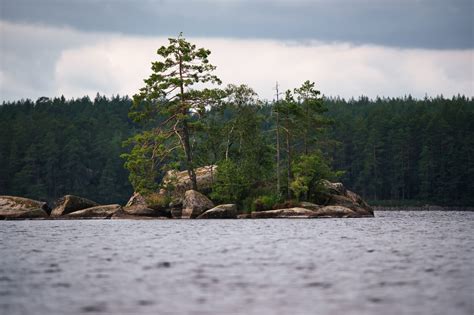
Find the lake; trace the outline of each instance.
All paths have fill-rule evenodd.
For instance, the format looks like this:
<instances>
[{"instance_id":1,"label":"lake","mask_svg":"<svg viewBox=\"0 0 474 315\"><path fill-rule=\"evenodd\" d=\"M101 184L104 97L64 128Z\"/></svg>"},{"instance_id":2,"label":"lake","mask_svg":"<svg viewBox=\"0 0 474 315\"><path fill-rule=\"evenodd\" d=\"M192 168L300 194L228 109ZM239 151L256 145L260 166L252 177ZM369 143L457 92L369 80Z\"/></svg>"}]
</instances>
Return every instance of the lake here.
<instances>
[{"instance_id":1,"label":"lake","mask_svg":"<svg viewBox=\"0 0 474 315\"><path fill-rule=\"evenodd\" d=\"M273 314L443 314L474 314L474 212L386 212L378 211L375 218L346 219L191 220L151 220L0 221L0 314Z\"/></svg>"}]
</instances>

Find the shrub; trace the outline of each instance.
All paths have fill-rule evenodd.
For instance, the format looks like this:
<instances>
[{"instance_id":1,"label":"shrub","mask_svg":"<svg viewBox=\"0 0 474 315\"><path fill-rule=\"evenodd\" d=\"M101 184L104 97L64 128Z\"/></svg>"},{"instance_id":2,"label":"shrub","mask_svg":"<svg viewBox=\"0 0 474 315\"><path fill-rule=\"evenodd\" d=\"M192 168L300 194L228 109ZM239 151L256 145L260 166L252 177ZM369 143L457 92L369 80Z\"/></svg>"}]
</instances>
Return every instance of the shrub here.
<instances>
[{"instance_id":1,"label":"shrub","mask_svg":"<svg viewBox=\"0 0 474 315\"><path fill-rule=\"evenodd\" d=\"M156 209L161 209L166 208L168 207L170 202L171 202L171 197L167 195L158 193L152 193L145 196L145 199L147 203L149 208Z\"/></svg>"},{"instance_id":2,"label":"shrub","mask_svg":"<svg viewBox=\"0 0 474 315\"><path fill-rule=\"evenodd\" d=\"M264 196L260 196L253 201L253 205L252 209L256 211L260 211L271 210L275 204L276 204L280 201L278 196L274 195L262 195Z\"/></svg>"}]
</instances>

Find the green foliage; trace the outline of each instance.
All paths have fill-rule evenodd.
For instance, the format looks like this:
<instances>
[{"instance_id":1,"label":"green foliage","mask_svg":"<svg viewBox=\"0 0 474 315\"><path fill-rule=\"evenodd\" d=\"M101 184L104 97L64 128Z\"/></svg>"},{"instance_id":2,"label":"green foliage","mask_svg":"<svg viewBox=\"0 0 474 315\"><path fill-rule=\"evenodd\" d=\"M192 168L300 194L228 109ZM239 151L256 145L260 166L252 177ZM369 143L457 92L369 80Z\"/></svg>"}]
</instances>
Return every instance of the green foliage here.
<instances>
[{"instance_id":1,"label":"green foliage","mask_svg":"<svg viewBox=\"0 0 474 315\"><path fill-rule=\"evenodd\" d=\"M66 194L73 194L83 196L101 203L124 203L133 191L127 179L127 173L123 168L119 155L123 152L121 142L132 133L135 127L126 116L131 103L129 98L117 96L110 98L98 95L92 102L88 97L67 100L63 97L50 99L42 97L35 102L28 100L5 103L0 106L0 194L23 196L50 202Z\"/></svg>"},{"instance_id":2,"label":"green foliage","mask_svg":"<svg viewBox=\"0 0 474 315\"><path fill-rule=\"evenodd\" d=\"M125 153L121 155L121 158L125 159L124 167L129 171L129 178L130 182L134 188L134 190L143 194L148 194L158 189L158 180L160 173L156 166L158 157L155 152L159 149L159 144L154 134L149 132L143 132L132 137L125 141L123 145L134 145L129 153Z\"/></svg>"},{"instance_id":3,"label":"green foliage","mask_svg":"<svg viewBox=\"0 0 474 315\"><path fill-rule=\"evenodd\" d=\"M153 209L162 208L167 208L172 199L169 195L165 195L157 193L150 193L146 195L145 194L145 198L149 207Z\"/></svg>"},{"instance_id":4,"label":"green foliage","mask_svg":"<svg viewBox=\"0 0 474 315\"><path fill-rule=\"evenodd\" d=\"M211 106L224 95L219 91L207 89L199 90L190 89L194 84L207 82L221 84L218 77L210 73L216 68L209 63L208 58L211 52L203 48L198 48L184 39L181 33L178 38L169 38L169 45L160 47L157 51L160 59L151 63L152 74L144 80L145 84L133 98L133 104L129 115L135 122L143 124L146 130L131 138L128 143L134 144L131 153L122 156L126 159L125 166L129 171L131 183L136 191L147 191L156 189L157 179L168 167L169 163L179 161L183 168L189 170L193 188L197 189L195 173L194 148L191 143L196 133L204 127L200 120L205 113L207 107Z\"/></svg>"},{"instance_id":5,"label":"green foliage","mask_svg":"<svg viewBox=\"0 0 474 315\"><path fill-rule=\"evenodd\" d=\"M216 174L216 178L211 195L211 198L216 201L222 203L239 203L243 199L244 199L249 189L249 182L246 175L238 165L231 160L224 160L218 164L218 168Z\"/></svg>"},{"instance_id":6,"label":"green foliage","mask_svg":"<svg viewBox=\"0 0 474 315\"><path fill-rule=\"evenodd\" d=\"M277 203L281 202L281 197L277 195L271 194L269 195L265 195L257 197L253 202L252 209L252 210L256 211L260 211L269 210L273 209L274 205L279 204Z\"/></svg>"},{"instance_id":7,"label":"green foliage","mask_svg":"<svg viewBox=\"0 0 474 315\"><path fill-rule=\"evenodd\" d=\"M332 171L320 152L316 152L311 154L298 156L293 162L292 167L294 178L290 184L290 188L293 192L297 199L313 200L312 198L317 192L317 183L323 179L326 179L331 181L336 179L343 174L342 173Z\"/></svg>"},{"instance_id":8,"label":"green foliage","mask_svg":"<svg viewBox=\"0 0 474 315\"><path fill-rule=\"evenodd\" d=\"M118 96L108 99L99 95L92 101L88 97L68 100L64 98L25 100L0 105L0 194L17 195L50 201L65 194L76 194L102 203L125 202L132 192L129 180L137 191L147 194L156 191L164 173L170 169L185 169L199 165L219 164L212 196L215 201L238 203L244 211L257 207L268 208L281 193L276 188L275 129L280 133L280 172L282 176L281 188L287 188L291 194L278 206L285 207L297 204L293 197L310 201L317 198L320 179L340 179L348 188L377 203L387 200L396 204L424 203L444 205L474 205L474 99L460 96L449 99L441 97L416 100L410 97L368 100L365 96L357 100L322 99L313 82L305 82L300 88L287 92L285 99L277 104L263 104L252 89L245 85L231 85L221 90L215 89L191 90L193 83L218 80L206 71L213 71L208 59L209 51L196 48L181 38L170 40L170 45L158 51L162 59L153 64L154 71L133 101ZM181 58L187 74L181 78L170 75L176 67L176 58ZM133 123L126 115L131 106L130 115L140 126ZM344 174L334 173L331 169L345 170ZM187 133L189 142L187 151L184 139ZM168 200L160 199L155 204L165 204ZM126 173L119 155L125 159ZM121 144L126 138L126 153ZM280 120L276 126L276 113Z\"/></svg>"}]
</instances>

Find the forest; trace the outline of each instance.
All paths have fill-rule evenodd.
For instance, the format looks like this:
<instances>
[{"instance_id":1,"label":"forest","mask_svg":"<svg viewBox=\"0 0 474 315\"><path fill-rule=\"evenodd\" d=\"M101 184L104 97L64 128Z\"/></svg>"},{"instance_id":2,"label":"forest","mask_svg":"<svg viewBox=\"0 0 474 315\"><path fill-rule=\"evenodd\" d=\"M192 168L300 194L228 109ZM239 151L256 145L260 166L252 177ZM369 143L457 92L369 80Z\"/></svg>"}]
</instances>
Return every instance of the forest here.
<instances>
[{"instance_id":1,"label":"forest","mask_svg":"<svg viewBox=\"0 0 474 315\"><path fill-rule=\"evenodd\" d=\"M322 154L335 175L350 189L359 193L373 204L408 205L428 204L470 206L474 205L474 99L462 96L416 99L409 96L403 98L349 99L322 97L322 127L312 137L312 147ZM76 194L102 203L125 202L133 192L123 154L130 154L131 147L122 143L145 128L129 119L128 113L133 104L131 98L116 96L109 98L98 94L93 100L88 97L67 100L63 97L5 102L0 106L0 194L23 196L42 200L51 201L65 194ZM207 130L193 141L201 144L196 159L196 165L219 164L229 171L241 170L240 175L234 174L231 179L241 184L226 190L224 185L219 188L218 194L227 198L243 198L247 192L235 188L264 179L275 185L276 102L261 102L253 95L244 106L231 105L210 111L199 127ZM285 193L286 153L281 154L281 190ZM295 151L302 151L302 143L294 143ZM231 138L223 137L234 125ZM280 138L283 149L285 140L283 131ZM227 151L228 140L233 144Z\"/></svg>"},{"instance_id":2,"label":"forest","mask_svg":"<svg viewBox=\"0 0 474 315\"><path fill-rule=\"evenodd\" d=\"M416 99L411 97L347 100L322 96L315 83L307 80L302 85L282 92L275 85L276 99L272 102L261 100L252 88L244 84L223 86L209 59L210 51L188 42L180 35L176 38L169 38L169 44L157 50L158 59L151 62L151 73L137 93L132 98L115 96L110 99L97 94L93 101L89 97L67 100L63 97L50 99L43 96L36 101L26 100L3 103L0 110L0 194L21 196L50 201L66 194L78 195L103 203L124 203L134 190L166 207L171 200L175 187L168 181L162 181L169 170L186 171L192 190L199 190L196 171L200 166L217 165L217 170L207 195L216 203L235 203L243 210L270 209L277 204L303 201L316 202L324 195L324 180L339 181L375 205L408 205L431 204L457 206L474 205L474 100L461 95L448 99L443 97Z\"/></svg>"}]
</instances>

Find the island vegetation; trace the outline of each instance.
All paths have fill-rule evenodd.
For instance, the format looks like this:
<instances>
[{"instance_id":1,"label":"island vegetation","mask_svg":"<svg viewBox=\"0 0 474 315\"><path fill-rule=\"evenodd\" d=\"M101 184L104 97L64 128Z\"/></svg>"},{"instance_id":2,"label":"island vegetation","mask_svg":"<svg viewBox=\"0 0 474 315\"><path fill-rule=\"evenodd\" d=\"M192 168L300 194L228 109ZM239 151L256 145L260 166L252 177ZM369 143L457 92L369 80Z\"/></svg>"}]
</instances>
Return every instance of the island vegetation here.
<instances>
[{"instance_id":1,"label":"island vegetation","mask_svg":"<svg viewBox=\"0 0 474 315\"><path fill-rule=\"evenodd\" d=\"M210 51L193 45L180 36L158 50L159 60L152 63L152 74L145 81L145 86L132 98L116 96L109 98L98 94L92 101L89 97L67 100L63 97L4 102L0 108L0 194L22 196L49 202L67 194L79 195L103 203L124 203L134 191L150 196L162 189L171 191L173 184L162 180L172 170L186 171L192 190L201 190L195 172L202 166L215 166L212 185L206 189L206 195L217 204L237 204L242 210L271 209L274 205L292 201L317 202L324 190L323 180L338 180L375 204L407 204L474 205L474 99L463 96L415 99L410 96L400 98L352 99L322 97L315 83L302 78L302 84L280 94L277 89L274 101L261 100L253 90L245 84L221 86L209 59Z\"/></svg>"}]
</instances>

